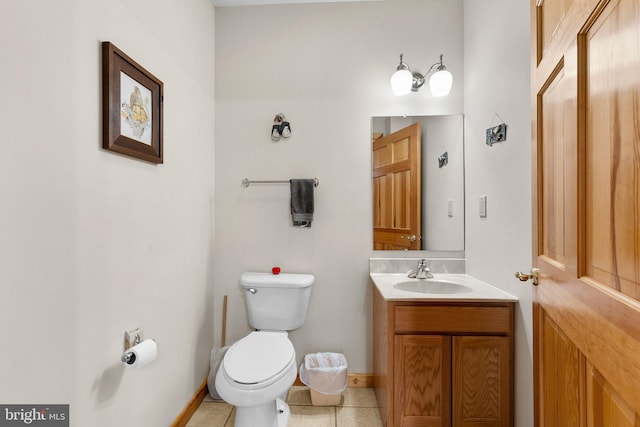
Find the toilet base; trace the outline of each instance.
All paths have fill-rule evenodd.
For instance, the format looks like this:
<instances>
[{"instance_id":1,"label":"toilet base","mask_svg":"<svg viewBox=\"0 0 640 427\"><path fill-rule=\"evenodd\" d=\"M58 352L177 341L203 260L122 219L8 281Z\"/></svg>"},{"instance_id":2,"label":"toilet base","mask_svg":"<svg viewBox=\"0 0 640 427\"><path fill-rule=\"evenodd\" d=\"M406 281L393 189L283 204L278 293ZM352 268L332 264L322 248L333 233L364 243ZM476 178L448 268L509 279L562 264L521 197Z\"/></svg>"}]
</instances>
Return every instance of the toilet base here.
<instances>
[{"instance_id":1,"label":"toilet base","mask_svg":"<svg viewBox=\"0 0 640 427\"><path fill-rule=\"evenodd\" d=\"M276 400L259 406L241 407L236 407L235 422L233 427L286 427L290 416L290 410L288 405L281 399Z\"/></svg>"}]
</instances>

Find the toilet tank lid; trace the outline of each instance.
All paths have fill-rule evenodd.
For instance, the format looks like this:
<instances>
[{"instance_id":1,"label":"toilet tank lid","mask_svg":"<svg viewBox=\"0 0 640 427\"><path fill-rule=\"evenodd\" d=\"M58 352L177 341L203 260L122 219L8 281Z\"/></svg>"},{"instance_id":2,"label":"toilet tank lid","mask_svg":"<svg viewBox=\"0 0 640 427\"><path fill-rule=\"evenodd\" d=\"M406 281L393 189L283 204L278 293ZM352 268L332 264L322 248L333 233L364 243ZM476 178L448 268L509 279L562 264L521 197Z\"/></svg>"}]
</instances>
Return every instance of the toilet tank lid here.
<instances>
[{"instance_id":1,"label":"toilet tank lid","mask_svg":"<svg viewBox=\"0 0 640 427\"><path fill-rule=\"evenodd\" d=\"M314 281L314 277L312 274L292 273L281 273L276 275L271 273L259 272L243 272L240 279L242 287L263 288L283 287L286 288L303 288L310 287Z\"/></svg>"}]
</instances>

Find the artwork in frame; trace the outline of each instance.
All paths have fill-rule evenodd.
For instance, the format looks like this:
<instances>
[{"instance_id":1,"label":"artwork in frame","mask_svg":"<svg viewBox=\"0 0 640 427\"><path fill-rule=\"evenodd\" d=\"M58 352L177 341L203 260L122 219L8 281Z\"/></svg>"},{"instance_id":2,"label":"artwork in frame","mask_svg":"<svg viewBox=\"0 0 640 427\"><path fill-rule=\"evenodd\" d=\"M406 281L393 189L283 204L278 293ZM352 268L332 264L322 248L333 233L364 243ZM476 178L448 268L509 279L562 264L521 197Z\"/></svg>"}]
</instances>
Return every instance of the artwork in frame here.
<instances>
[{"instance_id":1,"label":"artwork in frame","mask_svg":"<svg viewBox=\"0 0 640 427\"><path fill-rule=\"evenodd\" d=\"M110 42L104 41L102 46L103 102L103 148L112 151L127 155L157 164L163 163L163 83Z\"/></svg>"}]
</instances>

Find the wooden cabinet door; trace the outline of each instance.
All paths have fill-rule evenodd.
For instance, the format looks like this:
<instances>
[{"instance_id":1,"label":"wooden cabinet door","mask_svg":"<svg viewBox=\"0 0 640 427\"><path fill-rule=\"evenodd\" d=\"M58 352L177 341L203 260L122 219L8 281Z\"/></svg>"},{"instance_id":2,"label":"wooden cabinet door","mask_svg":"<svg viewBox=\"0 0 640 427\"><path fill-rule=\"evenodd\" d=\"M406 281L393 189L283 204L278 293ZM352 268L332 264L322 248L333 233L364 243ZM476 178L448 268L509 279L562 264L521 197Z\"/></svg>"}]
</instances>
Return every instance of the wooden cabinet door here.
<instances>
[{"instance_id":1,"label":"wooden cabinet door","mask_svg":"<svg viewBox=\"0 0 640 427\"><path fill-rule=\"evenodd\" d=\"M533 262L540 272L534 295L534 327L535 425L547 427L640 426L640 0L530 0L532 21L531 54L532 71L533 237Z\"/></svg>"},{"instance_id":2,"label":"wooden cabinet door","mask_svg":"<svg viewBox=\"0 0 640 427\"><path fill-rule=\"evenodd\" d=\"M451 337L447 336L415 335L395 335L394 366L394 411L395 427L447 427L451 425Z\"/></svg>"},{"instance_id":3,"label":"wooden cabinet door","mask_svg":"<svg viewBox=\"0 0 640 427\"><path fill-rule=\"evenodd\" d=\"M509 427L512 422L512 377L511 354L511 339L507 337L480 336L474 337L461 336L453 338L453 368L452 372L453 384L452 394L453 404L453 427Z\"/></svg>"}]
</instances>

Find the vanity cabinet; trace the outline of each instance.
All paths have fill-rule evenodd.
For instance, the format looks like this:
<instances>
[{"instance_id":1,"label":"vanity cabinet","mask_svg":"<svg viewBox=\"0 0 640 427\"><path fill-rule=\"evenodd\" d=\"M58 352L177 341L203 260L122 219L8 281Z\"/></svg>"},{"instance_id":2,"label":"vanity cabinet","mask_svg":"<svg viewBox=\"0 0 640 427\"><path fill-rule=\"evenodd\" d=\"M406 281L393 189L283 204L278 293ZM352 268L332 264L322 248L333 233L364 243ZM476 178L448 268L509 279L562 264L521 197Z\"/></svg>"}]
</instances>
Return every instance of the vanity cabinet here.
<instances>
[{"instance_id":1,"label":"vanity cabinet","mask_svg":"<svg viewBox=\"0 0 640 427\"><path fill-rule=\"evenodd\" d=\"M488 302L440 301L421 299L401 301L384 299L374 285L374 320L373 337L374 387L383 423L388 427L443 427L453 426L478 427L482 426L503 427L513 426L513 302Z\"/></svg>"}]
</instances>

